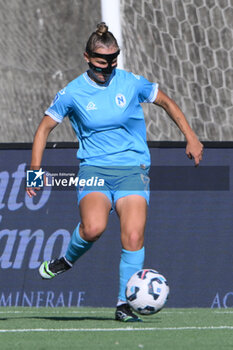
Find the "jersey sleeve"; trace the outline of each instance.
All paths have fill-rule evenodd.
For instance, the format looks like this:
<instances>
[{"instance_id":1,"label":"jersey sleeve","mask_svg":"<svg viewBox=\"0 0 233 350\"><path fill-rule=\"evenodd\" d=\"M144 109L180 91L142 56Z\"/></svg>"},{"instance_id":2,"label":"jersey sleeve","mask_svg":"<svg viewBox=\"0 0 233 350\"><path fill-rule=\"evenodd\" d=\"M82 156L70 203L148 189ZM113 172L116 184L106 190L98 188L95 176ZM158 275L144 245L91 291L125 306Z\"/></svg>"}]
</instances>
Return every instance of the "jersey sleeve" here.
<instances>
[{"instance_id":1,"label":"jersey sleeve","mask_svg":"<svg viewBox=\"0 0 233 350\"><path fill-rule=\"evenodd\" d=\"M141 103L153 103L155 100L156 99L159 87L160 86L156 83L152 83L142 76L136 75L133 74L135 78L137 81L137 89L139 101Z\"/></svg>"},{"instance_id":2,"label":"jersey sleeve","mask_svg":"<svg viewBox=\"0 0 233 350\"><path fill-rule=\"evenodd\" d=\"M70 94L66 91L66 88L63 89L57 93L52 103L49 108L45 111L45 115L47 115L57 122L60 123L63 121L64 117L68 116L69 114L72 110L72 98Z\"/></svg>"}]
</instances>

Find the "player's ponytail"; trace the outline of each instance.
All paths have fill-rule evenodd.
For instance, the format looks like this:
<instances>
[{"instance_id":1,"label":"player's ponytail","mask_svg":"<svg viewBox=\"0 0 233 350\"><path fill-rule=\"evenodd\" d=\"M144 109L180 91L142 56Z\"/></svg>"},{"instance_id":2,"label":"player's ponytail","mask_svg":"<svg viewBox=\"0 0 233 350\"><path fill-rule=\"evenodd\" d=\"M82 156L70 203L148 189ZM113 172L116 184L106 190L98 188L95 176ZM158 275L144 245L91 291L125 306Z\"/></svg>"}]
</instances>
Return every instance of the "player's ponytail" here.
<instances>
[{"instance_id":1,"label":"player's ponytail","mask_svg":"<svg viewBox=\"0 0 233 350\"><path fill-rule=\"evenodd\" d=\"M86 47L86 53L95 52L96 49L104 47L110 48L108 47L116 47L116 49L119 49L119 47L116 39L113 34L109 31L108 30L108 26L103 22L102 22L97 25L97 27L96 31L92 33L87 42Z\"/></svg>"}]
</instances>

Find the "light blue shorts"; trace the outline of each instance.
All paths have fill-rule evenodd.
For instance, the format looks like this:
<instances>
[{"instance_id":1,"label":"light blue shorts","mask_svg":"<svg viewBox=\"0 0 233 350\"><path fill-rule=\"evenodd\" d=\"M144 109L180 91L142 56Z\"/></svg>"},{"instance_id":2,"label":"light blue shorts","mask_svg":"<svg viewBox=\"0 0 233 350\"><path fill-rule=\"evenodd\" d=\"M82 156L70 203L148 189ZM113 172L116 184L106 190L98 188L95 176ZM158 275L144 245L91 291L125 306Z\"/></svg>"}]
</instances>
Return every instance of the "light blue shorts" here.
<instances>
[{"instance_id":1,"label":"light blue shorts","mask_svg":"<svg viewBox=\"0 0 233 350\"><path fill-rule=\"evenodd\" d=\"M150 190L149 189L150 179L148 175L149 171L149 167L144 168L139 166L125 167L121 166L113 167L105 167L84 165L80 167L78 175L79 180L77 189L78 191L78 204L80 203L81 199L88 194L94 192L100 192L105 194L109 199L112 204L112 209L114 209L117 199L130 195L139 195L145 198L149 205Z\"/></svg>"}]
</instances>

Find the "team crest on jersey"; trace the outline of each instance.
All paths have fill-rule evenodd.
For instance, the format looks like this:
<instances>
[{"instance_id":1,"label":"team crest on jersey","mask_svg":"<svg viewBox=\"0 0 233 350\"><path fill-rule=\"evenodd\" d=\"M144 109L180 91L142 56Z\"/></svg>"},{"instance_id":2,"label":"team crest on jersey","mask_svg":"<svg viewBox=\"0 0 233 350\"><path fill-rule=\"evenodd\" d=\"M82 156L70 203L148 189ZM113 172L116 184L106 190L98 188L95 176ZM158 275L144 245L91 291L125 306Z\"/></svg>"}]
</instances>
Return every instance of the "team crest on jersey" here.
<instances>
[{"instance_id":1,"label":"team crest on jersey","mask_svg":"<svg viewBox=\"0 0 233 350\"><path fill-rule=\"evenodd\" d=\"M115 98L116 103L119 107L123 108L124 107L126 103L126 99L124 95L122 94L117 94Z\"/></svg>"}]
</instances>

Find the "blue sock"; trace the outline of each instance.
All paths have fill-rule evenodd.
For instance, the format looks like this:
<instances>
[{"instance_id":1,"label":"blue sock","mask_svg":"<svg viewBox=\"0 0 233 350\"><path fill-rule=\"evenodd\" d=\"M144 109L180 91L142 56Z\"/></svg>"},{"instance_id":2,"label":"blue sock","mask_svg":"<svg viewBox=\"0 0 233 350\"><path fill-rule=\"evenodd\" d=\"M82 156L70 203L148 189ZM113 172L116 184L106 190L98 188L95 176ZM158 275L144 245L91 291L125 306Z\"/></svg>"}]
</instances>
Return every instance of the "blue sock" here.
<instances>
[{"instance_id":1,"label":"blue sock","mask_svg":"<svg viewBox=\"0 0 233 350\"><path fill-rule=\"evenodd\" d=\"M126 301L126 299L125 292L127 283L129 279L134 273L143 268L144 259L145 255L145 251L144 247L137 251L130 251L123 249L122 250L120 264L119 271L120 269L120 286L119 291L118 300L125 301Z\"/></svg>"},{"instance_id":2,"label":"blue sock","mask_svg":"<svg viewBox=\"0 0 233 350\"><path fill-rule=\"evenodd\" d=\"M81 237L79 233L79 230L80 222L77 227L75 229L73 233L66 252L65 257L66 259L72 263L73 263L81 257L86 251L90 249L93 243L94 242L88 242L86 241L82 238Z\"/></svg>"}]
</instances>

